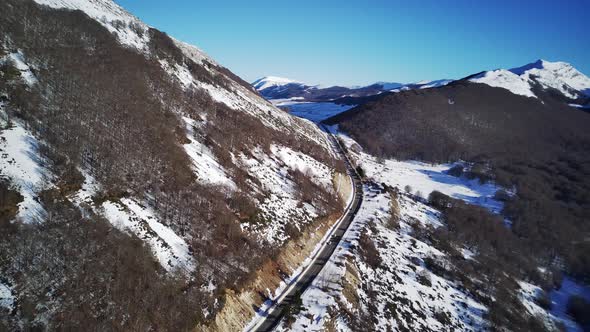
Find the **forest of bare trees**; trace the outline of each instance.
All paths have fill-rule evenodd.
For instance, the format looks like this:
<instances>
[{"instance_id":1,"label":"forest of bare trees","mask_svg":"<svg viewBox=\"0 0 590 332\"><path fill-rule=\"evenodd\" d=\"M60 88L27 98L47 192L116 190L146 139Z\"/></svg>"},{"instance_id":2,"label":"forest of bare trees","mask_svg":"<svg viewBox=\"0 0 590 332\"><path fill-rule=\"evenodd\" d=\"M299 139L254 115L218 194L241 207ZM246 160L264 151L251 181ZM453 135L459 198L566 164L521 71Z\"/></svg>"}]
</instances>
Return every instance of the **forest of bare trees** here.
<instances>
[{"instance_id":1,"label":"forest of bare trees","mask_svg":"<svg viewBox=\"0 0 590 332\"><path fill-rule=\"evenodd\" d=\"M186 330L212 318L223 304L223 293L226 288L239 289L263 261L270 258L277 249L242 231L239 223L257 213L255 188L262 185L236 164L231 155L247 154L257 146L269 152L271 144L287 146L341 170L343 166L332 158L325 147L294 131L282 132L263 125L260 120L215 101L202 89L184 89L163 70L158 60L163 59L187 65L192 75L200 81L227 88L236 76L224 68L218 69L227 75L214 75L203 66L215 66L207 62L201 65L186 58L167 35L152 28L142 32L150 36L150 56L122 46L110 32L82 12L42 9L32 1L8 0L0 3L0 52L22 51L39 82L32 87L26 86L8 66L0 79L0 93L7 96L5 108L9 116L21 122L40 139L39 155L55 178L55 188L43 193L42 204L51 217L41 223L29 225L6 224L16 213L16 205L22 198L0 181L0 228L11 227L11 231L0 233L0 273L11 276L18 287L18 305L9 324L20 318L27 329L49 324L51 328L68 330L91 326L95 330ZM90 174L101 184L102 191L93 198L95 205L131 196L145 201L157 214L159 221L187 240L198 269L189 276L172 277L164 272L142 241L113 229L106 220L88 210L84 215L66 198L81 187L84 180L81 169ZM238 188L232 191L224 187L205 185L198 181L182 145L188 142L182 115L196 120L208 119L195 133L211 150ZM294 175L303 200L312 201L324 217L334 212L336 194L314 184L305 176ZM218 287L211 293L202 291L200 287L210 281Z\"/></svg>"}]
</instances>

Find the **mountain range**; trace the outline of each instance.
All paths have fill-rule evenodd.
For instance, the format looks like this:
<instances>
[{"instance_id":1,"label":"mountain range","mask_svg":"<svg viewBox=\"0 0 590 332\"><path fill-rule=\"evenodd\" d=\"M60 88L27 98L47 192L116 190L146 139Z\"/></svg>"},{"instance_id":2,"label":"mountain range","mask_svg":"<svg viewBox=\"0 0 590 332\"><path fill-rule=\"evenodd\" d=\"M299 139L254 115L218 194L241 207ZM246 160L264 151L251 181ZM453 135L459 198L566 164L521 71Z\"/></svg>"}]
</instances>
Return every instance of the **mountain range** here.
<instances>
[{"instance_id":1,"label":"mountain range","mask_svg":"<svg viewBox=\"0 0 590 332\"><path fill-rule=\"evenodd\" d=\"M262 96L269 100L288 99L300 101L315 102L325 102L332 101L348 97L354 98L371 96L387 92L411 89L416 89L443 86L452 80L440 80L428 82L420 82L407 84L386 82L378 82L367 86L359 87L346 87L340 86L322 87L318 85L310 85L285 78L269 76L258 79L251 84Z\"/></svg>"},{"instance_id":2,"label":"mountain range","mask_svg":"<svg viewBox=\"0 0 590 332\"><path fill-rule=\"evenodd\" d=\"M511 69L498 69L474 74L465 78L472 82L485 84L506 89L513 93L529 97L540 98L534 93L540 89L546 92L551 91L559 96L574 107L587 108L590 96L590 78L578 71L570 64L563 62L551 62L544 60L538 60L523 66ZM424 89L445 86L455 80L444 79L405 84L399 83L378 82L367 86L353 88L337 86L323 88L318 86L314 86L284 78L268 76L257 80L251 84L262 96L269 100L288 100L306 102L332 102L349 104L354 103L358 104L370 99L365 98L387 93L392 93L414 89Z\"/></svg>"}]
</instances>

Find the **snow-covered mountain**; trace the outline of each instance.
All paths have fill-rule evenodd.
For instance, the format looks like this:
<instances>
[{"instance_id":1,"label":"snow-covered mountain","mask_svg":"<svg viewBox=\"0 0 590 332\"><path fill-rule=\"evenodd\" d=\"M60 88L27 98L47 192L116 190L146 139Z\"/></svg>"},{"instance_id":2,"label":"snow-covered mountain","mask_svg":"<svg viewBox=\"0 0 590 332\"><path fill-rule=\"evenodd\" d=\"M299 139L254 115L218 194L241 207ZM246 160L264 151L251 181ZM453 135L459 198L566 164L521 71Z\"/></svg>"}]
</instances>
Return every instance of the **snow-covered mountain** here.
<instances>
[{"instance_id":1,"label":"snow-covered mountain","mask_svg":"<svg viewBox=\"0 0 590 332\"><path fill-rule=\"evenodd\" d=\"M501 69L483 72L468 79L476 83L481 83L496 87L504 88L516 94L534 98L539 98L541 93L549 91L555 91L572 101L585 98L590 97L590 78L582 73L566 62L551 62L544 60L539 60L532 63L519 67L507 70Z\"/></svg>"},{"instance_id":2,"label":"snow-covered mountain","mask_svg":"<svg viewBox=\"0 0 590 332\"><path fill-rule=\"evenodd\" d=\"M232 305L245 307L250 310L230 319L231 325L224 330L237 330L256 305L261 305L265 288L280 283L279 273L298 263L296 259L280 266L271 262L294 242L338 217L344 168L332 150L325 134L309 121L289 115L265 100L247 83L198 49L143 23L112 0L4 0L0 2L0 252L0 330L144 330L181 331L219 323L218 314ZM230 293L244 288L254 293L241 298L244 302L226 300ZM254 286L248 284L265 263L266 279Z\"/></svg>"},{"instance_id":3,"label":"snow-covered mountain","mask_svg":"<svg viewBox=\"0 0 590 332\"><path fill-rule=\"evenodd\" d=\"M552 62L544 60L539 60L523 66L511 69L499 69L483 72L467 77L469 81L506 89L516 94L528 97L544 99L542 95L551 94L561 96L564 101L573 106L586 107L590 99L590 78L566 62ZM331 102L351 104L358 104L374 98L364 99L368 97L376 96L383 93L432 88L444 86L454 81L450 79L443 79L431 81L421 81L413 83L379 82L367 86L355 87L347 87L335 86L325 88L307 84L288 79L275 77L264 77L252 83L253 87L264 97L269 100L289 99L293 101L306 102Z\"/></svg>"},{"instance_id":4,"label":"snow-covered mountain","mask_svg":"<svg viewBox=\"0 0 590 332\"><path fill-rule=\"evenodd\" d=\"M406 90L431 88L445 85L453 81L447 79L432 81L422 81L414 83L382 82L377 82L371 85L350 87L342 86L333 86L325 87L318 85L311 85L285 78L269 76L254 81L252 85L262 96L269 100L280 100L289 99L293 101L318 102L337 102L342 98L360 98L373 96L389 92L397 92Z\"/></svg>"},{"instance_id":5,"label":"snow-covered mountain","mask_svg":"<svg viewBox=\"0 0 590 332\"><path fill-rule=\"evenodd\" d=\"M252 83L252 85L256 90L261 91L270 88L275 87L279 87L291 84L301 85L305 85L304 83L293 80L286 78L279 77L273 76L267 76L257 80Z\"/></svg>"}]
</instances>

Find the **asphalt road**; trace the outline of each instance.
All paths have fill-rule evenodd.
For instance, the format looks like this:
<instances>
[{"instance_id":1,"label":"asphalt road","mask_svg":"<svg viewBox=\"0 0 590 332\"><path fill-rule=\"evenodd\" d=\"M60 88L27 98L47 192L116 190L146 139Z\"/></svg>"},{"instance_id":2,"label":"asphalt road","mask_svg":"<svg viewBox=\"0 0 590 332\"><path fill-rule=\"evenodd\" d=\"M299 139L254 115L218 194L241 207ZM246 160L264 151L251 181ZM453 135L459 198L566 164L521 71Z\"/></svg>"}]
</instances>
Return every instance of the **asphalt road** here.
<instances>
[{"instance_id":1,"label":"asphalt road","mask_svg":"<svg viewBox=\"0 0 590 332\"><path fill-rule=\"evenodd\" d=\"M284 314L286 309L308 288L323 268L334 252L358 211L362 200L362 184L360 178L351 164L349 159L337 140L333 135L329 134L332 147L338 153L343 156L347 168L347 172L353 182L353 199L347 207L344 217L342 217L336 227L333 228L330 236L330 240L325 242L324 246L320 250L310 264L301 274L297 279L293 281L277 299L275 303L267 310L266 316L248 331L271 331L277 326Z\"/></svg>"}]
</instances>

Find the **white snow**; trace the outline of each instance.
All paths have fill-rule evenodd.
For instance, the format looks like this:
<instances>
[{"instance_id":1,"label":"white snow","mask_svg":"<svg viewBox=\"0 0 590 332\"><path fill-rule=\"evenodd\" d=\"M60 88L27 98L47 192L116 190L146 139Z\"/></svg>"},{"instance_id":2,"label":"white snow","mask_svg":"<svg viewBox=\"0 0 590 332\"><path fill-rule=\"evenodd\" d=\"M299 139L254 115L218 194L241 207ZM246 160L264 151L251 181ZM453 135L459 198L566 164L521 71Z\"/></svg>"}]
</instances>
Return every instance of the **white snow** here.
<instances>
[{"instance_id":1,"label":"white snow","mask_svg":"<svg viewBox=\"0 0 590 332\"><path fill-rule=\"evenodd\" d=\"M200 182L218 185L222 185L234 190L236 189L236 185L230 178L223 167L218 162L211 151L195 137L195 130L193 130L199 126L196 121L187 117L183 117L187 128L189 143L184 145L184 149L193 162L194 170Z\"/></svg>"},{"instance_id":2,"label":"white snow","mask_svg":"<svg viewBox=\"0 0 590 332\"><path fill-rule=\"evenodd\" d=\"M39 4L58 9L81 10L91 18L95 20L105 27L110 32L116 34L121 44L138 50L142 52L147 52L149 40L148 31L148 26L134 16L130 14L112 0L34 0Z\"/></svg>"},{"instance_id":3,"label":"white snow","mask_svg":"<svg viewBox=\"0 0 590 332\"><path fill-rule=\"evenodd\" d=\"M500 70L488 71L483 73L474 78L470 79L470 82L487 84L488 86L503 88L508 90L515 94L522 95L528 97L536 97L528 80L513 73L507 70L499 69Z\"/></svg>"},{"instance_id":4,"label":"white snow","mask_svg":"<svg viewBox=\"0 0 590 332\"><path fill-rule=\"evenodd\" d=\"M485 207L494 213L499 214L503 207L502 203L494 199L495 193L502 188L490 182L482 184L476 179L471 180L464 177L456 177L445 173L454 166L462 163L444 164L430 164L414 161L385 160L380 163L373 157L361 151L357 159L367 175L379 183L385 183L402 191L408 186L412 188L412 193L423 198L428 198L429 194L435 190L454 198L463 200L468 203Z\"/></svg>"},{"instance_id":5,"label":"white snow","mask_svg":"<svg viewBox=\"0 0 590 332\"><path fill-rule=\"evenodd\" d=\"M449 79L440 79L442 80L426 81L421 81L414 84L416 84L420 85L420 89L424 89L437 87L444 86L454 81L455 80Z\"/></svg>"},{"instance_id":6,"label":"white snow","mask_svg":"<svg viewBox=\"0 0 590 332\"><path fill-rule=\"evenodd\" d=\"M487 84L494 87L498 87L507 89L516 94L531 97L537 97L532 90L534 84L539 83L543 89L553 88L559 91L567 97L573 99L579 98L582 95L590 96L590 78L578 71L570 64L563 62L551 62L544 60L539 60L535 62L521 67L508 70L501 69L485 72L471 79L472 82Z\"/></svg>"},{"instance_id":7,"label":"white snow","mask_svg":"<svg viewBox=\"0 0 590 332\"><path fill-rule=\"evenodd\" d=\"M171 37L171 38L175 44L183 53L187 57L197 64L202 65L204 64L204 60L214 65L218 66L220 65L216 62L204 52L200 49L194 46ZM207 69L207 67L203 67Z\"/></svg>"},{"instance_id":8,"label":"white snow","mask_svg":"<svg viewBox=\"0 0 590 332\"><path fill-rule=\"evenodd\" d=\"M184 89L201 89L208 93L211 98L216 102L224 104L228 107L237 111L245 112L256 117L266 126L273 129L298 131L317 141L319 140L317 136L319 130L313 129L313 125L295 121L295 119L245 88L234 82L227 88L221 87L204 82L198 81L190 72L185 64L181 65L177 63L171 64L168 61L160 59L159 61L163 69L180 82ZM191 48L185 47L183 49L189 57L197 57L196 61L200 61L198 55L190 53ZM220 75L216 71L213 75ZM316 135L310 134L314 130Z\"/></svg>"},{"instance_id":9,"label":"white snow","mask_svg":"<svg viewBox=\"0 0 590 332\"><path fill-rule=\"evenodd\" d=\"M373 291L374 309L369 313L377 322L375 328L379 330L397 330L403 325L413 331L422 323L434 329L443 327L434 317L434 312L443 311L449 313L451 320L461 326L461 330L472 331L480 330L484 323L482 317L486 308L455 287L453 283L431 274L432 287L422 285L416 279L416 273L425 269L411 261L431 255L444 259L443 254L408 235L407 228L413 217L402 212L401 231L391 230L385 226L390 214L390 196L370 186L364 186L364 199L360 209L353 222L331 259L311 285L302 295L303 309L289 329L282 323L278 331L323 331L328 320L334 321L338 332L351 330L343 319L330 316L334 312L341 312L348 310L358 317L356 309L343 294L343 280L348 264L352 263L357 267L361 284L354 290L359 298L361 307L368 310L364 305L369 301L368 286ZM375 223L377 232L369 235L375 242L384 266L389 268L375 270L364 262L359 256L354 256L354 247L358 247L358 238L362 230L371 222ZM397 312L404 312L412 316L412 321L393 320L385 314L386 304L396 298L405 298L410 304L396 302ZM412 313L413 308L424 314L424 319ZM367 329L373 329L370 324Z\"/></svg>"},{"instance_id":10,"label":"white snow","mask_svg":"<svg viewBox=\"0 0 590 332\"><path fill-rule=\"evenodd\" d=\"M451 322L462 331L480 331L488 326L484 318L487 308L462 290L457 285L426 270L422 262L427 256L434 257L441 262L445 262L445 255L433 247L414 238L411 234L411 224L416 221L434 227L441 227L440 212L427 205L415 196L418 190L425 197L434 190L438 190L450 196L485 207L498 214L503 205L491 198L499 188L492 184L481 184L477 181L453 177L444 173L455 164L432 165L410 161L386 160L380 163L373 157L362 152L354 141L345 135L340 135L355 161L361 165L370 179L377 183L385 183L402 191L397 200L400 211L400 230L388 228L388 222L391 212L391 195L371 185L364 185L364 200L351 226L326 266L302 296L303 310L296 317L294 324L287 328L282 322L278 331L322 331L329 320L339 332L351 330L341 317L332 317L333 313L341 313L345 310L358 317L357 309L343 294L343 283L347 270L347 265L353 264L359 276L361 285L354 289L360 301L358 305L376 319L376 330L398 330L402 328L416 330L423 324L435 330L444 328L435 317L436 313L444 312L448 314ZM353 249L358 246L358 237L363 229L368 229L385 267L376 269L368 265ZM397 314L411 315L412 319L392 319L387 313L387 303L395 301ZM426 273L431 278L432 286L422 285L417 278L418 273ZM459 248L466 259L477 259L477 253L465 248ZM406 184L413 187L412 194L402 193ZM371 309L363 306L371 300L374 305ZM366 226L370 223L376 224L374 230ZM330 131L337 132L337 127L329 127ZM373 291L371 299L367 287ZM407 302L399 302L398 298L404 298ZM416 315L415 310L424 315Z\"/></svg>"},{"instance_id":11,"label":"white snow","mask_svg":"<svg viewBox=\"0 0 590 332\"><path fill-rule=\"evenodd\" d=\"M0 312L3 310L10 312L14 311L15 298L13 294L12 289L10 286L4 284L4 283L0 282Z\"/></svg>"},{"instance_id":12,"label":"white snow","mask_svg":"<svg viewBox=\"0 0 590 332\"><path fill-rule=\"evenodd\" d=\"M273 76L267 76L254 81L252 84L255 89L259 91L263 90L268 88L281 86L289 84L302 84L303 86L303 83L293 80L286 78L279 77Z\"/></svg>"},{"instance_id":13,"label":"white snow","mask_svg":"<svg viewBox=\"0 0 590 332\"><path fill-rule=\"evenodd\" d=\"M16 218L26 223L35 222L39 222L42 218L45 211L37 199L37 193L49 184L46 179L50 176L46 170L42 168L40 157L38 151L38 143L35 137L23 127L19 123L15 122L11 128L5 129L0 129L0 177L10 180L11 185L15 187L23 197L23 201L19 205L19 211Z\"/></svg>"},{"instance_id":14,"label":"white snow","mask_svg":"<svg viewBox=\"0 0 590 332\"><path fill-rule=\"evenodd\" d=\"M555 88L568 97L574 99L579 97L577 91L590 96L590 78L580 72L569 63L561 62L552 62L544 60L539 60L535 62L522 67L511 69L512 72L528 80L534 79L546 88ZM572 91L573 88L576 92Z\"/></svg>"},{"instance_id":15,"label":"white snow","mask_svg":"<svg viewBox=\"0 0 590 332\"><path fill-rule=\"evenodd\" d=\"M311 263L326 243L331 237L335 229L345 215L343 214L326 232L320 241L316 245L307 258L303 261L301 265L294 270L287 278L282 281L277 289L273 292L267 288L267 295L269 299L261 305L256 314L248 324L244 327L243 331L250 331L264 317L264 313L268 310L287 289L291 285L303 274L305 270L309 268ZM349 209L352 203L353 197L352 192L351 192L346 202L347 209ZM352 180L349 179L352 186Z\"/></svg>"},{"instance_id":16,"label":"white snow","mask_svg":"<svg viewBox=\"0 0 590 332\"><path fill-rule=\"evenodd\" d=\"M568 104L569 106L582 109L590 109L590 105L586 105L572 104Z\"/></svg>"},{"instance_id":17,"label":"white snow","mask_svg":"<svg viewBox=\"0 0 590 332\"><path fill-rule=\"evenodd\" d=\"M289 238L285 231L285 225L289 223L298 229L303 225L312 221L318 215L314 206L305 203L301 205L295 183L290 179L288 173L292 168L282 161L281 157L293 163L292 166L297 166L298 157L294 155L288 156L288 150L274 147L279 156L274 154L268 155L264 154L261 149L254 150L252 159L241 154L241 162L250 175L258 179L261 183L265 197L263 201L256 204L260 210L257 222L245 222L241 224L243 230L257 235L271 244L281 244ZM293 156L297 159L290 160Z\"/></svg>"},{"instance_id":18,"label":"white snow","mask_svg":"<svg viewBox=\"0 0 590 332\"><path fill-rule=\"evenodd\" d=\"M524 306L527 310L529 314L534 316L540 318L545 325L552 330L556 329L555 328L555 323L553 319L554 317L542 308L536 303L536 299L541 292L541 288L530 283L523 281L518 281L520 288L518 296Z\"/></svg>"},{"instance_id":19,"label":"white snow","mask_svg":"<svg viewBox=\"0 0 590 332\"><path fill-rule=\"evenodd\" d=\"M332 170L327 166L309 156L302 153L283 146L271 145L271 152L281 160L286 165L293 170L297 170L309 176L315 183L319 183L326 189L332 191Z\"/></svg>"},{"instance_id":20,"label":"white snow","mask_svg":"<svg viewBox=\"0 0 590 332\"><path fill-rule=\"evenodd\" d=\"M128 231L149 244L154 255L163 267L170 272L179 271L192 271L196 268L188 246L184 240L169 228L158 221L151 209L140 205L134 200L128 198L124 198L117 202L107 201L102 204L104 215L116 228L122 231Z\"/></svg>"},{"instance_id":21,"label":"white snow","mask_svg":"<svg viewBox=\"0 0 590 332\"><path fill-rule=\"evenodd\" d=\"M71 201L80 206L84 205L93 206L94 204L92 198L94 195L100 191L100 186L93 176L86 171L79 169L84 178L84 181L80 189L70 197Z\"/></svg>"},{"instance_id":22,"label":"white snow","mask_svg":"<svg viewBox=\"0 0 590 332\"><path fill-rule=\"evenodd\" d=\"M575 295L581 297L590 303L590 287L582 285L568 277L564 277L560 290L554 290L550 292L550 298L552 303L551 314L564 324L566 327L568 332L583 332L582 328L576 323L572 319L567 313L567 305L570 298Z\"/></svg>"},{"instance_id":23,"label":"white snow","mask_svg":"<svg viewBox=\"0 0 590 332\"><path fill-rule=\"evenodd\" d=\"M152 210L139 204L134 199L124 198L118 202L106 201L99 207L95 207L92 197L100 191L100 185L91 174L84 170L80 170L85 179L80 190L69 197L73 203L80 207L83 213L87 207L98 213L102 214L114 227L122 231L131 233L148 244L157 260L167 271L172 272L179 270L185 272L194 270L195 266L188 246L184 240L170 229L158 221Z\"/></svg>"},{"instance_id":24,"label":"white snow","mask_svg":"<svg viewBox=\"0 0 590 332\"><path fill-rule=\"evenodd\" d=\"M37 83L37 79L33 73L29 65L25 61L23 53L19 49L19 51L11 53L6 56L0 57L0 64L4 63L8 61L21 73L21 77L26 84L30 87Z\"/></svg>"}]
</instances>

